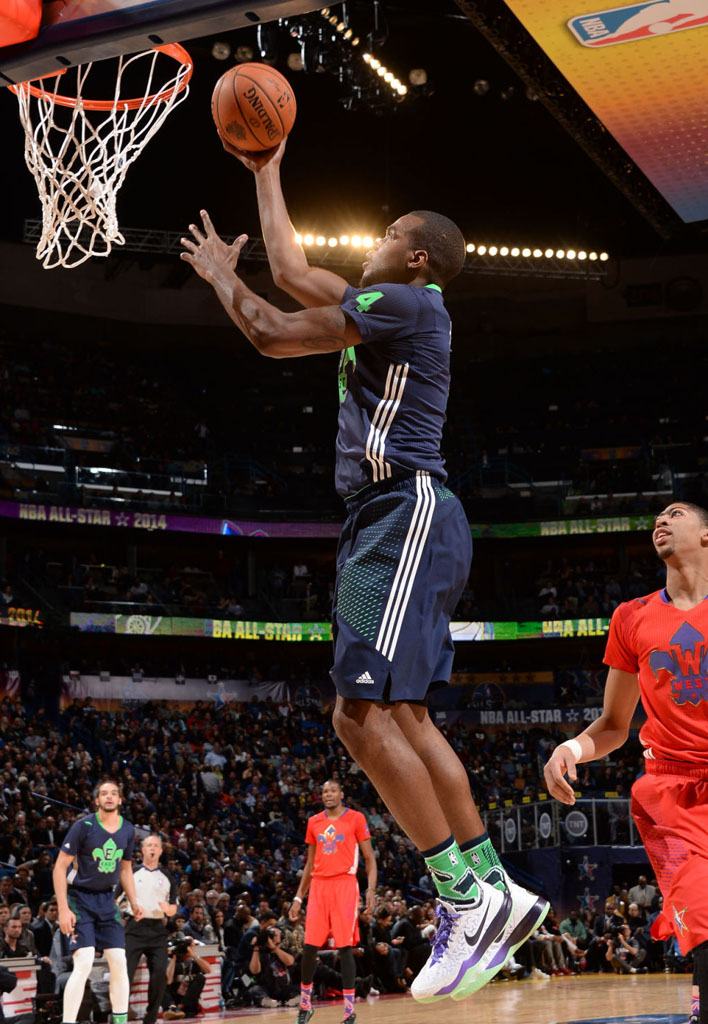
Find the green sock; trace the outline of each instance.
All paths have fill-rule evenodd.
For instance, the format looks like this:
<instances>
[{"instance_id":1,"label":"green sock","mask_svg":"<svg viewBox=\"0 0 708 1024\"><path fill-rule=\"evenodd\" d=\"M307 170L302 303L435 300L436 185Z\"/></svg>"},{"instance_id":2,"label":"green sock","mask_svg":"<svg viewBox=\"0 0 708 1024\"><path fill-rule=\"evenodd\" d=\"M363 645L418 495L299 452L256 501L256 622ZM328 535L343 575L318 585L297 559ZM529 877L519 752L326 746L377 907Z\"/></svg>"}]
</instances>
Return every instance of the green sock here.
<instances>
[{"instance_id":1,"label":"green sock","mask_svg":"<svg viewBox=\"0 0 708 1024\"><path fill-rule=\"evenodd\" d=\"M454 839L451 835L447 841L428 851L421 851L441 898L454 904L467 903L478 900L479 890L474 872L468 865Z\"/></svg>"},{"instance_id":2,"label":"green sock","mask_svg":"<svg viewBox=\"0 0 708 1024\"><path fill-rule=\"evenodd\" d=\"M125 1013L112 1013L112 1024L126 1024L127 1020L127 1012Z\"/></svg>"},{"instance_id":3,"label":"green sock","mask_svg":"<svg viewBox=\"0 0 708 1024\"><path fill-rule=\"evenodd\" d=\"M461 845L459 849L462 854L465 864L469 867L486 883L500 890L508 890L506 875L500 861L487 832L480 836Z\"/></svg>"}]
</instances>

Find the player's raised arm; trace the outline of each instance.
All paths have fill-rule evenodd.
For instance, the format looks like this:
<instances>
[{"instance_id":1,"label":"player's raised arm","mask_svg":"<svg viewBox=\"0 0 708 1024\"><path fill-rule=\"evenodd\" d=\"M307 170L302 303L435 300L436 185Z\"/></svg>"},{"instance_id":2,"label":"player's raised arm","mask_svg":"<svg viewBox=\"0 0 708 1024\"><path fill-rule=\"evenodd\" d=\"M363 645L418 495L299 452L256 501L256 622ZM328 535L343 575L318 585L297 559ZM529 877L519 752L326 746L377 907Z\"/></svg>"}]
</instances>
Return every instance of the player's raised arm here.
<instances>
[{"instance_id":1,"label":"player's raised arm","mask_svg":"<svg viewBox=\"0 0 708 1024\"><path fill-rule=\"evenodd\" d=\"M293 313L284 313L252 292L235 273L239 255L247 236L239 236L233 244L227 245L217 234L206 211L202 211L203 230L190 224L191 238L181 239L185 250L181 255L214 289L228 315L261 354L274 358L295 357L339 351L360 343L362 339L358 329L337 305L309 309Z\"/></svg>"},{"instance_id":2,"label":"player's raised arm","mask_svg":"<svg viewBox=\"0 0 708 1024\"><path fill-rule=\"evenodd\" d=\"M549 793L561 802L571 805L575 802L573 788L564 778L566 772L571 783L577 780L576 764L601 758L623 745L628 736L631 723L640 695L637 675L610 667L605 688L603 710L602 714L575 738L558 745L543 770Z\"/></svg>"},{"instance_id":3,"label":"player's raised arm","mask_svg":"<svg viewBox=\"0 0 708 1024\"><path fill-rule=\"evenodd\" d=\"M276 149L260 153L243 152L224 142L224 147L254 173L262 232L266 247L269 263L275 284L306 307L337 305L341 302L348 283L341 277L323 268L310 266L302 246L297 242L295 229L290 221L280 182L280 164L285 146L285 139Z\"/></svg>"}]
</instances>

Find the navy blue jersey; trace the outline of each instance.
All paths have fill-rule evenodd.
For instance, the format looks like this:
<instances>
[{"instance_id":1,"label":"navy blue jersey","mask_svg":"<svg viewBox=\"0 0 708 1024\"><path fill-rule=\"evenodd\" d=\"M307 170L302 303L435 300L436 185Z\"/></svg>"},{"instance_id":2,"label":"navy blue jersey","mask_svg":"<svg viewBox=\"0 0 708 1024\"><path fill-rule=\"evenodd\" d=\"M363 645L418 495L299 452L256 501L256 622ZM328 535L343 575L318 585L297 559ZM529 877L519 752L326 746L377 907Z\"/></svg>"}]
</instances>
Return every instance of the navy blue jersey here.
<instances>
[{"instance_id":1,"label":"navy blue jersey","mask_svg":"<svg viewBox=\"0 0 708 1024\"><path fill-rule=\"evenodd\" d=\"M121 860L131 861L134 847L135 833L133 825L121 817L119 830L109 833L100 822L98 815L94 813L73 824L62 842L61 850L74 858L74 864L67 873L68 884L96 891L111 890L119 880Z\"/></svg>"},{"instance_id":2,"label":"navy blue jersey","mask_svg":"<svg viewBox=\"0 0 708 1024\"><path fill-rule=\"evenodd\" d=\"M339 375L340 406L336 450L336 489L345 498L369 484L423 469L444 483L446 474L440 448L450 381L450 348L451 324L440 289L433 285L422 287L385 283L362 289L347 287L340 307L358 328L363 343L342 351Z\"/></svg>"}]
</instances>

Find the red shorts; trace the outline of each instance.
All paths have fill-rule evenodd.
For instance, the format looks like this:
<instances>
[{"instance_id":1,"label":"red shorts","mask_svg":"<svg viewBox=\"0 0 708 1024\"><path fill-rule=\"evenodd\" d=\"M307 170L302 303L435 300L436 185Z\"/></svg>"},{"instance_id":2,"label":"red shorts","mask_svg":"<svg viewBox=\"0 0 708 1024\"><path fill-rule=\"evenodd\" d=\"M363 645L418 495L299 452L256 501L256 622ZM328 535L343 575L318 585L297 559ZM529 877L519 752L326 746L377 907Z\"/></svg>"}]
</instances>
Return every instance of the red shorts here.
<instances>
[{"instance_id":1,"label":"red shorts","mask_svg":"<svg viewBox=\"0 0 708 1024\"><path fill-rule=\"evenodd\" d=\"M652 933L658 938L674 932L683 955L708 939L708 767L665 761L646 760L646 774L638 779L632 788L632 814L640 833L664 899L663 913L652 927Z\"/></svg>"},{"instance_id":2,"label":"red shorts","mask_svg":"<svg viewBox=\"0 0 708 1024\"><path fill-rule=\"evenodd\" d=\"M328 877L313 877L310 885L305 928L305 943L321 949L331 935L335 949L339 949L358 944L359 937L358 921L359 901L359 889L356 875L345 874Z\"/></svg>"}]
</instances>

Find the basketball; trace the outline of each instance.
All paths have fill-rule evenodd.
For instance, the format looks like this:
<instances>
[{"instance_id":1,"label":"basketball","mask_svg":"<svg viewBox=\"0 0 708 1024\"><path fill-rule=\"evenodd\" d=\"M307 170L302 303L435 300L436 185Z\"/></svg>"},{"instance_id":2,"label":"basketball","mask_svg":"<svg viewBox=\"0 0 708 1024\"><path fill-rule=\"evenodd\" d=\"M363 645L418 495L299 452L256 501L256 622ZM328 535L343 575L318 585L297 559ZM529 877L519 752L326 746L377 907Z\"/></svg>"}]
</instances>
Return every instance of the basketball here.
<instances>
[{"instance_id":1,"label":"basketball","mask_svg":"<svg viewBox=\"0 0 708 1024\"><path fill-rule=\"evenodd\" d=\"M296 114L296 102L292 88L286 78L270 66L258 63L248 63L231 67L217 82L212 95L212 115L221 138L239 149L247 151L263 151L278 145L291 130Z\"/></svg>"}]
</instances>

